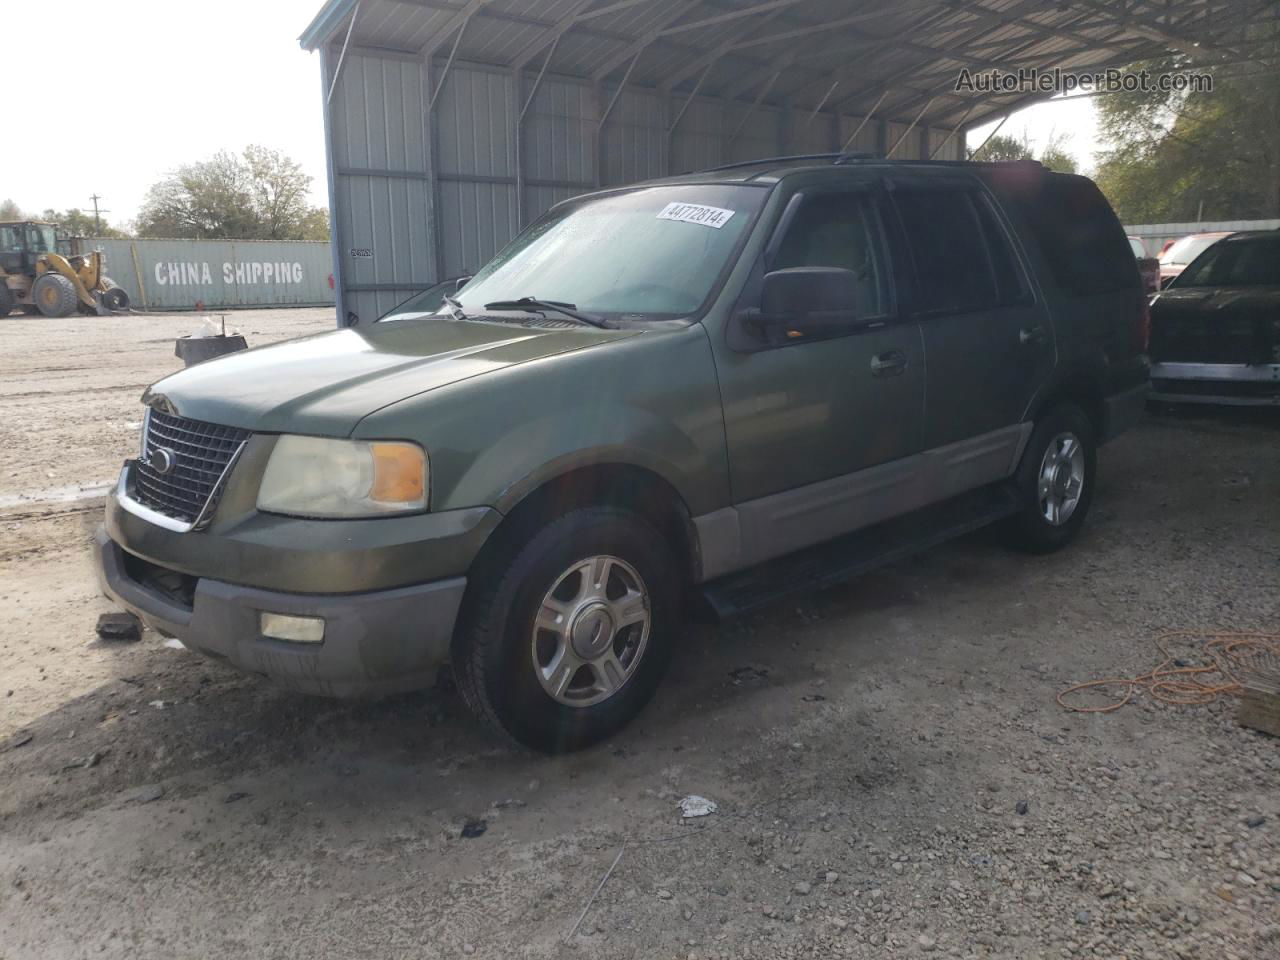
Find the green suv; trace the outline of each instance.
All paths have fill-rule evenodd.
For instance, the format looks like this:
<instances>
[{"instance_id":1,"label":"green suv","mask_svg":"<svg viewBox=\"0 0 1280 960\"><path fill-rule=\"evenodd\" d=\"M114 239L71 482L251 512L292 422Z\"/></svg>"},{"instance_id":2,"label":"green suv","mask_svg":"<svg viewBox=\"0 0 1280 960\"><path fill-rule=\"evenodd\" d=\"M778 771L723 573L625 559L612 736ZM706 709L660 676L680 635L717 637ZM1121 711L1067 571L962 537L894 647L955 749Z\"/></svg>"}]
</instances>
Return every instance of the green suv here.
<instances>
[{"instance_id":1,"label":"green suv","mask_svg":"<svg viewBox=\"0 0 1280 960\"><path fill-rule=\"evenodd\" d=\"M340 696L428 687L446 660L475 712L517 740L544 751L577 748L617 731L650 699L669 661L691 600L719 615L834 581L996 520L1031 551L1058 549L1078 534L1094 493L1095 448L1137 419L1147 390L1146 299L1123 229L1090 180L1051 173L1037 164L894 163L820 155L757 162L586 195L555 206L470 279L371 323L232 355L178 372L148 388L142 454L124 465L96 543L105 590L156 629L202 653L305 692Z\"/></svg>"}]
</instances>

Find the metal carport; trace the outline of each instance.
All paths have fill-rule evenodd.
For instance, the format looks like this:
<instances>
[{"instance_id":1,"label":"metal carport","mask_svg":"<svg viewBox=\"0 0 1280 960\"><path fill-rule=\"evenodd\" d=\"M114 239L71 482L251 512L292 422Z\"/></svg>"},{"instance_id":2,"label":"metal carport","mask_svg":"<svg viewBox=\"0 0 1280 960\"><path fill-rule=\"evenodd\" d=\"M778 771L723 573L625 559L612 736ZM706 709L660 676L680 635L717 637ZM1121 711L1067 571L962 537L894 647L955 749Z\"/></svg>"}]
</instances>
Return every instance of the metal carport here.
<instances>
[{"instance_id":1,"label":"metal carport","mask_svg":"<svg viewBox=\"0 0 1280 960\"><path fill-rule=\"evenodd\" d=\"M432 281L474 271L525 224L558 200L592 189L752 158L798 153L860 151L898 158L960 158L965 129L1048 95L1042 93L980 94L955 91L958 72L1029 67L1090 71L1180 51L1205 64L1245 60L1242 31L1276 2L1252 0L879 0L863 3L804 0L329 0L300 38L304 49L320 50L339 318L371 319Z\"/></svg>"}]
</instances>

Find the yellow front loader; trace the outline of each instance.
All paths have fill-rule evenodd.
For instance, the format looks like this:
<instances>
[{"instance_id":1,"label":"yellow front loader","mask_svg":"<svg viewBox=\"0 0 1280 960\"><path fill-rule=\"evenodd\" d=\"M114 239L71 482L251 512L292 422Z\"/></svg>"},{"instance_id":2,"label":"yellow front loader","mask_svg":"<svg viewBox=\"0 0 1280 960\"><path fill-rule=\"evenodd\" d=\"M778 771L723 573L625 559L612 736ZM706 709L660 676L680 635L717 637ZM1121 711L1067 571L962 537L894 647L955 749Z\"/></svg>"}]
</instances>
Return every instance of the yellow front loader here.
<instances>
[{"instance_id":1,"label":"yellow front loader","mask_svg":"<svg viewBox=\"0 0 1280 960\"><path fill-rule=\"evenodd\" d=\"M31 221L0 222L0 317L7 316L16 306L28 313L39 313L52 318L65 317L76 311L101 315L129 308L128 294L106 276L104 258L99 251L82 252L77 238L64 241L64 251L59 252L56 225Z\"/></svg>"}]
</instances>

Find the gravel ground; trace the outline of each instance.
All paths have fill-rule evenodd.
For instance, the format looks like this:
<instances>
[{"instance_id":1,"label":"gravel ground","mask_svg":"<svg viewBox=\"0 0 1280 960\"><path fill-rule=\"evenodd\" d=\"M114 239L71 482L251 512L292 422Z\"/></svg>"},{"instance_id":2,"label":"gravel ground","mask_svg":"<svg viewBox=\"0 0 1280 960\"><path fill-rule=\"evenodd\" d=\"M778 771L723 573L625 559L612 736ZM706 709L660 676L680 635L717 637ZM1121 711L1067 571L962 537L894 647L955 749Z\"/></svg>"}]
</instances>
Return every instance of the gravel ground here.
<instances>
[{"instance_id":1,"label":"gravel ground","mask_svg":"<svg viewBox=\"0 0 1280 960\"><path fill-rule=\"evenodd\" d=\"M1280 419L1231 412L1154 417L1101 453L1095 509L1079 543L1059 555L1027 559L978 534L850 584L718 627L691 626L668 681L638 722L607 745L553 760L516 751L485 736L448 688L375 702L331 702L288 694L145 636L139 643L107 644L93 638L93 620L110 606L96 593L86 549L101 506L92 497L137 442L138 392L175 365L170 338L191 328L189 316L51 322L11 317L0 372L5 457L0 475L0 771L0 958L343 957L834 957L1185 958L1255 960L1280 957L1280 741L1237 727L1233 702L1182 708L1139 701L1112 715L1066 713L1053 696L1074 680L1146 671L1160 659L1151 638L1169 629L1280 630ZM331 311L276 311L231 316L256 343L328 328ZM676 801L691 793L715 800L716 814L681 822Z\"/></svg>"}]
</instances>

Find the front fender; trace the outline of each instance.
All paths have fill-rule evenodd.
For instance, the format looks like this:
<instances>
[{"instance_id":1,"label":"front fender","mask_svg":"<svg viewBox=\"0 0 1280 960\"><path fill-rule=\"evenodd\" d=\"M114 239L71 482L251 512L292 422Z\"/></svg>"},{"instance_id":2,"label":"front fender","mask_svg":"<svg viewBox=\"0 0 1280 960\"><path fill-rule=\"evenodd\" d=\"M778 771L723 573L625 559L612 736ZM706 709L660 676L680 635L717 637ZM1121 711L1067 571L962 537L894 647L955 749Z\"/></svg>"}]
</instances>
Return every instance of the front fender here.
<instances>
[{"instance_id":1,"label":"front fender","mask_svg":"<svg viewBox=\"0 0 1280 960\"><path fill-rule=\"evenodd\" d=\"M579 467L601 464L631 465L652 471L674 486L694 516L728 505L729 492L722 412L710 347L705 330L698 324L680 329L647 331L639 335L501 369L402 401L363 419L353 435L415 438L428 449L431 463L431 509L445 510L465 506L492 506L504 512L547 481Z\"/></svg>"}]
</instances>

